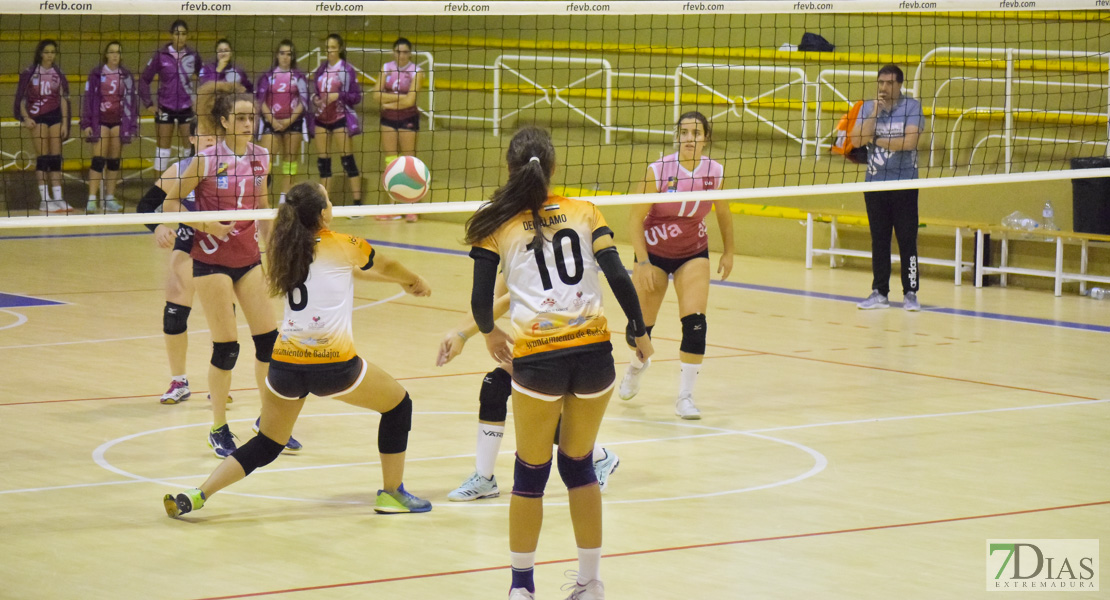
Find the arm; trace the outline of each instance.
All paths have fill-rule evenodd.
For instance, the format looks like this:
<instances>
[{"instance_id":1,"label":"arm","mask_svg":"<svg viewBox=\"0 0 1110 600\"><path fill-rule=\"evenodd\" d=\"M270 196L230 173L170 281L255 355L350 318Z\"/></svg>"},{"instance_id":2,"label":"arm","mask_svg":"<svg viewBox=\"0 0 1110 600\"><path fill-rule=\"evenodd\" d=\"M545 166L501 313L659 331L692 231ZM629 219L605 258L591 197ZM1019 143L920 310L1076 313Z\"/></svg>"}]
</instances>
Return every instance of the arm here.
<instances>
[{"instance_id":1,"label":"arm","mask_svg":"<svg viewBox=\"0 0 1110 600\"><path fill-rule=\"evenodd\" d=\"M721 275L722 280L727 279L733 268L734 240L733 220L729 201L714 201L714 210L722 238L722 254L717 272Z\"/></svg>"},{"instance_id":2,"label":"arm","mask_svg":"<svg viewBox=\"0 0 1110 600\"><path fill-rule=\"evenodd\" d=\"M916 150L920 135L920 128L914 125L906 125L903 136L895 138L886 138L880 137L875 139L875 145L882 148L892 151L899 151Z\"/></svg>"},{"instance_id":3,"label":"arm","mask_svg":"<svg viewBox=\"0 0 1110 600\"><path fill-rule=\"evenodd\" d=\"M867 104L862 107L858 116L849 135L849 140L853 147L863 147L871 141L875 134L876 118L879 105L878 101L871 101L871 107L869 111Z\"/></svg>"},{"instance_id":4,"label":"arm","mask_svg":"<svg viewBox=\"0 0 1110 600\"><path fill-rule=\"evenodd\" d=\"M137 208L138 213L153 213L163 206L168 190L176 196L177 195L178 181L177 174L180 163L175 163L149 188L140 201ZM172 247L176 234L175 230L167 224L146 224L145 226L155 234L155 241L158 246L164 248Z\"/></svg>"},{"instance_id":5,"label":"arm","mask_svg":"<svg viewBox=\"0 0 1110 600\"><path fill-rule=\"evenodd\" d=\"M21 73L18 86L16 91L14 103L14 115L16 119L22 122L25 127L33 129L34 123L27 110L25 100L26 91L30 81L32 71L29 69Z\"/></svg>"},{"instance_id":6,"label":"arm","mask_svg":"<svg viewBox=\"0 0 1110 600\"><path fill-rule=\"evenodd\" d=\"M261 185L255 187L255 208L271 209L269 197L268 182L269 177L263 177ZM260 240L268 247L270 242L270 237L272 230L273 220L258 220L258 228L260 236Z\"/></svg>"},{"instance_id":7,"label":"arm","mask_svg":"<svg viewBox=\"0 0 1110 600\"><path fill-rule=\"evenodd\" d=\"M58 70L61 84L59 93L60 97L60 108L62 115L61 132L63 141L69 138L72 124L71 119L71 109L69 87L68 78Z\"/></svg>"},{"instance_id":8,"label":"arm","mask_svg":"<svg viewBox=\"0 0 1110 600\"><path fill-rule=\"evenodd\" d=\"M158 72L159 52L156 51L146 66L138 83L138 94L143 107L149 108L153 104L151 96L150 86Z\"/></svg>"},{"instance_id":9,"label":"arm","mask_svg":"<svg viewBox=\"0 0 1110 600\"><path fill-rule=\"evenodd\" d=\"M238 72L240 81L241 81L244 88L247 93L254 93L254 87L252 82L247 74L241 67L235 66L235 70Z\"/></svg>"},{"instance_id":10,"label":"arm","mask_svg":"<svg viewBox=\"0 0 1110 600\"><path fill-rule=\"evenodd\" d=\"M93 141L92 116L94 108L98 108L99 103L95 97L99 89L98 80L95 69L89 76L86 82L84 93L82 98L79 125L83 135Z\"/></svg>"},{"instance_id":11,"label":"arm","mask_svg":"<svg viewBox=\"0 0 1110 600\"><path fill-rule=\"evenodd\" d=\"M497 268L500 258L496 253L482 247L473 247L470 254L474 261L472 294L471 299L471 311L478 330L484 334L487 349L493 359L500 363L511 362L513 353L511 337L495 325L494 297L497 275Z\"/></svg>"},{"instance_id":12,"label":"arm","mask_svg":"<svg viewBox=\"0 0 1110 600\"><path fill-rule=\"evenodd\" d=\"M361 84L358 81L358 76L356 71L348 64L346 65L347 81L347 86L339 95L339 99L346 107L352 107L360 103L362 98Z\"/></svg>"},{"instance_id":13,"label":"arm","mask_svg":"<svg viewBox=\"0 0 1110 600\"><path fill-rule=\"evenodd\" d=\"M167 186L166 195L162 205L164 213L179 212L188 212L181 203L181 199L194 191L201 181L201 174L207 170L207 156L201 155L194 160L190 161L185 170L179 174L176 180L176 190L173 185ZM199 233L206 233L217 237L226 236L234 228L234 223L230 222L226 224L219 222L185 222L184 224L192 228Z\"/></svg>"},{"instance_id":14,"label":"arm","mask_svg":"<svg viewBox=\"0 0 1110 600\"><path fill-rule=\"evenodd\" d=\"M643 290L652 292L654 288L653 279L649 270L650 266L644 228L644 221L651 209L651 204L630 205L629 220L628 226L631 244L634 250L636 262L633 267L633 279L638 282ZM648 167L645 179L639 183L632 193L648 193L656 191L657 182L654 170Z\"/></svg>"},{"instance_id":15,"label":"arm","mask_svg":"<svg viewBox=\"0 0 1110 600\"><path fill-rule=\"evenodd\" d=\"M371 265L369 269L354 270L356 276L363 279L398 283L407 293L417 296L429 296L431 292L430 287L422 277L412 272L399 262L386 256L381 256L376 251L371 256Z\"/></svg>"},{"instance_id":16,"label":"arm","mask_svg":"<svg viewBox=\"0 0 1110 600\"><path fill-rule=\"evenodd\" d=\"M597 238L593 245L595 256L608 281L611 288L628 320L628 328L636 339L637 352L641 360L645 360L653 354L653 349L646 328L636 290L621 262L611 236L606 235Z\"/></svg>"},{"instance_id":17,"label":"arm","mask_svg":"<svg viewBox=\"0 0 1110 600\"><path fill-rule=\"evenodd\" d=\"M461 353L467 340L480 332L473 318L469 317L445 333L440 345L436 366L442 366ZM494 292L495 299L493 307L494 319L500 318L507 312L510 305L510 298L503 277L498 275Z\"/></svg>"}]
</instances>

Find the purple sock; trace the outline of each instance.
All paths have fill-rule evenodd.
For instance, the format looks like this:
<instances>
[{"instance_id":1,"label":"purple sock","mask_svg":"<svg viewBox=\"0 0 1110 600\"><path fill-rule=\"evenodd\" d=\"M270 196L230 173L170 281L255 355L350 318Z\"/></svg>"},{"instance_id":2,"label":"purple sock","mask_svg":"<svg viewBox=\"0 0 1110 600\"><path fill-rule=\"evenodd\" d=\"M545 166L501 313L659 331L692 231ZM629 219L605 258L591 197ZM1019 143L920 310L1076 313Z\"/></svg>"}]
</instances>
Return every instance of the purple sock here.
<instances>
[{"instance_id":1,"label":"purple sock","mask_svg":"<svg viewBox=\"0 0 1110 600\"><path fill-rule=\"evenodd\" d=\"M533 577L534 570L533 568L523 569L512 568L512 581L511 588L525 588L529 593L534 593L535 589Z\"/></svg>"}]
</instances>

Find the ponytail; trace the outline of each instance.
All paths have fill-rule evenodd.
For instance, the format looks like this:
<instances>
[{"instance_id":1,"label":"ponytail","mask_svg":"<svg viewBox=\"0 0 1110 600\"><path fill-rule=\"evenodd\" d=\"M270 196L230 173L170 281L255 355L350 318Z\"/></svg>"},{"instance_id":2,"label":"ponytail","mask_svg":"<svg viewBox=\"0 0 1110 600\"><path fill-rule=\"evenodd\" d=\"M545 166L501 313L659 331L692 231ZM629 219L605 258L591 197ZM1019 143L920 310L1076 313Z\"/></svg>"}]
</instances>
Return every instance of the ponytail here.
<instances>
[{"instance_id":1,"label":"ponytail","mask_svg":"<svg viewBox=\"0 0 1110 600\"><path fill-rule=\"evenodd\" d=\"M274 224L267 254L269 285L270 293L276 296L287 294L306 281L309 273L309 268L314 259L317 234L324 226L322 212L327 206L326 196L318 183L304 182L293 187L286 195L286 202L280 206Z\"/></svg>"},{"instance_id":2,"label":"ponytail","mask_svg":"<svg viewBox=\"0 0 1110 600\"><path fill-rule=\"evenodd\" d=\"M547 199L551 175L554 169L555 151L549 135L545 130L534 127L526 127L516 133L510 143L506 158L510 173L507 182L494 192L489 200L467 220L465 242L472 245L480 242L496 232L501 225L522 212L530 211L537 236L543 238L540 208Z\"/></svg>"}]
</instances>

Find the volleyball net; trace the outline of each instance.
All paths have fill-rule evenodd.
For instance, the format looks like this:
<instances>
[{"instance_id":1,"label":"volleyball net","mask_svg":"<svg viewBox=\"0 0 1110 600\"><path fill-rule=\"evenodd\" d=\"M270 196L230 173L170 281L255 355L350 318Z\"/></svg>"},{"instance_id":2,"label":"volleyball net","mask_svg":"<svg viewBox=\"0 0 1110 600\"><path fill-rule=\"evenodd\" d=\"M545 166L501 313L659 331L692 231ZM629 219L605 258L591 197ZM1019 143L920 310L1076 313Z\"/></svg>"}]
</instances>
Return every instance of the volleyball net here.
<instances>
[{"instance_id":1,"label":"volleyball net","mask_svg":"<svg viewBox=\"0 0 1110 600\"><path fill-rule=\"evenodd\" d=\"M130 0L8 0L0 11L0 227L118 224L174 220L171 216L133 215L137 201L165 164L191 152L176 134L161 144L154 113L137 90L137 128L106 168L90 115L105 108L105 91L89 84L106 59L109 42L119 41L120 61L141 89L149 60L174 41L173 23L182 19L192 54L171 47L183 70L180 83L152 77L148 99L156 105L179 83L194 95L202 65L222 75L234 70L216 62L231 51L230 63L253 88L276 63L284 39L313 96L318 78L328 76L328 34L338 34L362 99L349 107L363 128L346 149L332 140L332 199L349 206L357 195L338 158L349 152L360 175L362 207L341 208L337 214L469 212L505 180L505 151L516 128L532 124L550 130L558 154L557 192L603 204L674 200L670 194L626 195L639 190L649 164L675 152L678 116L694 110L706 116L712 132L702 154L724 165L723 190L697 193L704 199L752 201L770 197L905 187L905 182L864 183L867 157L849 151L852 107L878 97L878 71L890 63L901 69L900 94L912 100L920 124L916 159L921 187L933 187L1110 176L1110 169L1069 170L1070 159L1110 155L1110 0L942 0L584 2L474 2L202 1L143 3ZM388 159L402 151L385 138L418 126L414 154L431 169L431 190L423 203L397 207L382 189L381 176ZM415 118L402 123L383 112L370 92L381 78L399 37L411 41L410 59L420 69ZM37 101L50 109L51 81L43 67L42 40L54 41L54 61L68 84L68 106L56 155L41 127L49 115L27 113ZM291 133L293 151L276 152L272 175L287 175L291 181L318 180L319 147L306 128ZM106 214L105 187L112 176L120 180L115 196L124 214ZM40 212L57 186L73 213ZM311 99L304 118L319 118ZM89 194L101 200L84 214ZM269 213L251 212L239 218L267 218ZM100 181L89 189L90 168ZM280 183L271 185L276 206Z\"/></svg>"}]
</instances>

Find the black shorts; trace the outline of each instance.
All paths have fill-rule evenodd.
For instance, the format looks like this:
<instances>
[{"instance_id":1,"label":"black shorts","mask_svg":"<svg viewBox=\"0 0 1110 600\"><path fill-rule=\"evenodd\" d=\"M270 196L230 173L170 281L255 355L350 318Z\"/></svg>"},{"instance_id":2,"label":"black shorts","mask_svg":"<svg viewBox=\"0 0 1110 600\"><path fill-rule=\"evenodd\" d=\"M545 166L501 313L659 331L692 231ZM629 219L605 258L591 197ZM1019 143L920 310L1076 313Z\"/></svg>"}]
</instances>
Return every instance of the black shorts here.
<instances>
[{"instance_id":1,"label":"black shorts","mask_svg":"<svg viewBox=\"0 0 1110 600\"><path fill-rule=\"evenodd\" d=\"M673 275L682 265L691 260L699 258L709 258L708 248L694 255L681 258L669 258L661 257L648 253L648 259L651 264L661 269L668 275ZM638 262L638 258L634 256L634 261Z\"/></svg>"},{"instance_id":2,"label":"black shorts","mask_svg":"<svg viewBox=\"0 0 1110 600\"><path fill-rule=\"evenodd\" d=\"M303 116L290 124L286 129L279 132L274 130L271 123L263 119L262 135L282 134L295 133L299 134L303 132L304 122Z\"/></svg>"},{"instance_id":3,"label":"black shorts","mask_svg":"<svg viewBox=\"0 0 1110 600\"><path fill-rule=\"evenodd\" d=\"M334 122L330 123L323 123L316 120L316 126L324 129L328 131L334 131L340 129L345 129L347 125L346 117L343 117Z\"/></svg>"},{"instance_id":4,"label":"black shorts","mask_svg":"<svg viewBox=\"0 0 1110 600\"><path fill-rule=\"evenodd\" d=\"M399 119L389 119L385 117L380 118L380 125L400 131L409 131L418 132L420 129L420 114L418 113L410 117Z\"/></svg>"},{"instance_id":5,"label":"black shorts","mask_svg":"<svg viewBox=\"0 0 1110 600\"><path fill-rule=\"evenodd\" d=\"M262 262L257 262L244 267L230 267L206 263L194 259L193 264L193 277L198 277L217 274L221 274L226 275L231 278L232 284L238 281L253 269L260 266Z\"/></svg>"},{"instance_id":6,"label":"black shorts","mask_svg":"<svg viewBox=\"0 0 1110 600\"><path fill-rule=\"evenodd\" d=\"M190 255L194 242L195 230L187 225L179 224L176 234L173 250L180 251Z\"/></svg>"},{"instance_id":7,"label":"black shorts","mask_svg":"<svg viewBox=\"0 0 1110 600\"><path fill-rule=\"evenodd\" d=\"M194 112L190 107L179 111L169 110L163 107L159 106L159 112L155 118L155 122L161 124L170 124L174 123L181 124L185 124L191 121L195 117Z\"/></svg>"},{"instance_id":8,"label":"black shorts","mask_svg":"<svg viewBox=\"0 0 1110 600\"><path fill-rule=\"evenodd\" d=\"M121 126L121 121L111 122L103 121L99 122L101 127L113 128Z\"/></svg>"},{"instance_id":9,"label":"black shorts","mask_svg":"<svg viewBox=\"0 0 1110 600\"><path fill-rule=\"evenodd\" d=\"M62 111L58 108L48 113L31 117L36 124L51 126L59 124L62 122Z\"/></svg>"},{"instance_id":10,"label":"black shorts","mask_svg":"<svg viewBox=\"0 0 1110 600\"><path fill-rule=\"evenodd\" d=\"M302 365L287 363L276 360L271 360L266 381L267 387L280 398L291 400L305 398L309 393L321 397L327 397L346 393L354 389L361 383L366 371L365 363L360 357L356 356L346 362L309 365Z\"/></svg>"},{"instance_id":11,"label":"black shorts","mask_svg":"<svg viewBox=\"0 0 1110 600\"><path fill-rule=\"evenodd\" d=\"M565 350L538 354L513 361L512 385L516 389L531 396L546 400L555 401L567 394L573 394L582 398L590 398L599 396L610 390L615 382L616 376L611 342L602 342Z\"/></svg>"}]
</instances>

